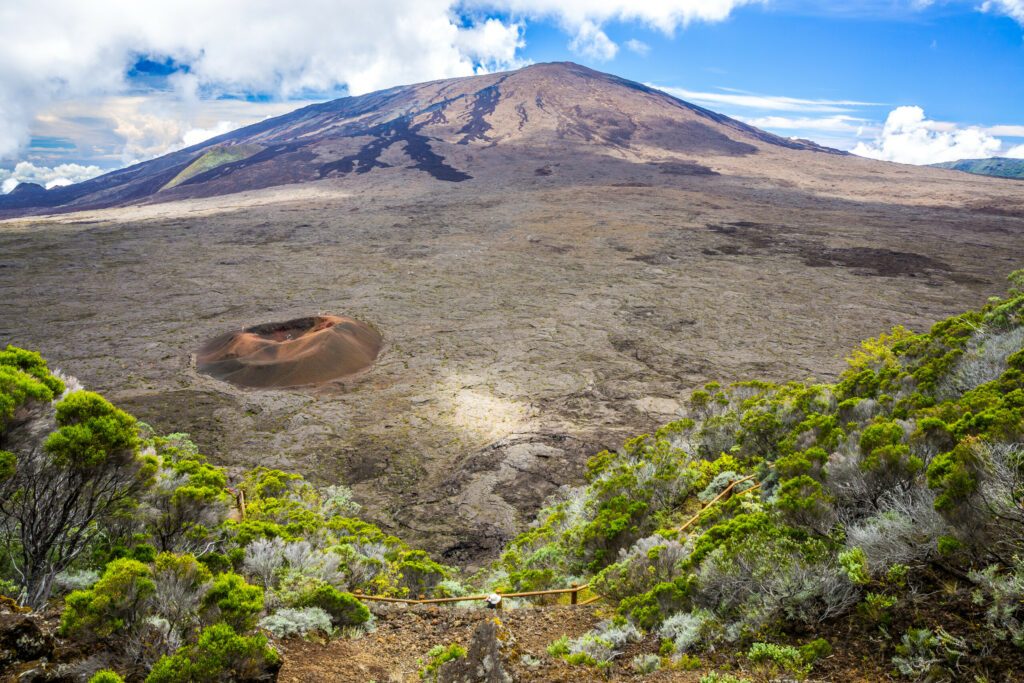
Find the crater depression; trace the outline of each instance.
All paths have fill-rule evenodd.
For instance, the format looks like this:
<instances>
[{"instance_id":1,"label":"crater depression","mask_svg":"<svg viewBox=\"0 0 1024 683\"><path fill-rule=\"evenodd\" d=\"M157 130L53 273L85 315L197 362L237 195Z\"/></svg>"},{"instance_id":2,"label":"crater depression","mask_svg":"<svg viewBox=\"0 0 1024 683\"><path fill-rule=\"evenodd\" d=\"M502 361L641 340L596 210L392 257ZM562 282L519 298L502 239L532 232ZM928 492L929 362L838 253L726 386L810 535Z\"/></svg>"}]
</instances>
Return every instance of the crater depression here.
<instances>
[{"instance_id":1,"label":"crater depression","mask_svg":"<svg viewBox=\"0 0 1024 683\"><path fill-rule=\"evenodd\" d=\"M326 315L321 315L274 323L267 323L219 335L204 345L197 353L196 365L199 372L241 387L254 388L283 388L317 384L353 376L369 368L377 358L382 344L382 335L367 324L350 318Z\"/></svg>"}]
</instances>

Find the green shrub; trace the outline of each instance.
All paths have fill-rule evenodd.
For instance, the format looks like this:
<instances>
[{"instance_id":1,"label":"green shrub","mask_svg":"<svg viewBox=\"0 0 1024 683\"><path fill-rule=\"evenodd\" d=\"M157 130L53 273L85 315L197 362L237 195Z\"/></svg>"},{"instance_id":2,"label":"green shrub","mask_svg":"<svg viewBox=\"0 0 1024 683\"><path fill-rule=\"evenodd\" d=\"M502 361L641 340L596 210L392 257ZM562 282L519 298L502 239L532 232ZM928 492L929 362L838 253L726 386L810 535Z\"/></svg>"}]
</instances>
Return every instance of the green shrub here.
<instances>
[{"instance_id":1,"label":"green shrub","mask_svg":"<svg viewBox=\"0 0 1024 683\"><path fill-rule=\"evenodd\" d=\"M411 595L430 594L438 583L447 577L447 568L431 559L423 550L415 550L400 554L397 563L397 570L401 577L400 584L409 590Z\"/></svg>"},{"instance_id":2,"label":"green shrub","mask_svg":"<svg viewBox=\"0 0 1024 683\"><path fill-rule=\"evenodd\" d=\"M869 583L871 579L867 564L867 559L863 550L858 547L854 547L839 553L838 560L849 579L856 584L865 584Z\"/></svg>"},{"instance_id":3,"label":"green shrub","mask_svg":"<svg viewBox=\"0 0 1024 683\"><path fill-rule=\"evenodd\" d=\"M721 673L713 672L701 677L700 683L751 683L753 682L746 678L741 678L728 673Z\"/></svg>"},{"instance_id":4,"label":"green shrub","mask_svg":"<svg viewBox=\"0 0 1024 683\"><path fill-rule=\"evenodd\" d=\"M124 683L124 679L114 671L110 670L101 670L93 675L89 680L88 683Z\"/></svg>"},{"instance_id":5,"label":"green shrub","mask_svg":"<svg viewBox=\"0 0 1024 683\"><path fill-rule=\"evenodd\" d=\"M432 648L427 654L428 659L425 663L421 661L422 668L419 669L419 676L421 680L430 681L437 681L438 672L441 666L445 663L465 656L466 652L465 648L457 644L453 644L446 646L438 645Z\"/></svg>"},{"instance_id":6,"label":"green shrub","mask_svg":"<svg viewBox=\"0 0 1024 683\"><path fill-rule=\"evenodd\" d=\"M799 647L800 655L802 659L806 664L811 665L820 660L831 655L832 651L832 647L826 639L822 638L818 638L807 643Z\"/></svg>"},{"instance_id":7,"label":"green shrub","mask_svg":"<svg viewBox=\"0 0 1024 683\"><path fill-rule=\"evenodd\" d=\"M0 350L0 434L4 431L7 421L13 416L16 409L29 401L50 402L64 390L64 384L50 373L45 362L38 353L8 345L4 350Z\"/></svg>"},{"instance_id":8,"label":"green shrub","mask_svg":"<svg viewBox=\"0 0 1024 683\"><path fill-rule=\"evenodd\" d=\"M888 625L891 621L892 617L892 609L898 602L896 597L875 593L868 593L863 601L857 608L869 623L884 626Z\"/></svg>"},{"instance_id":9,"label":"green shrub","mask_svg":"<svg viewBox=\"0 0 1024 683\"><path fill-rule=\"evenodd\" d=\"M1009 638L1014 645L1024 650L1024 556L1014 557L1013 566L1004 571L999 565L992 565L982 570L971 572L970 578L978 587L973 595L974 603L986 607L986 621L989 627L989 631L995 638L1002 639Z\"/></svg>"},{"instance_id":10,"label":"green shrub","mask_svg":"<svg viewBox=\"0 0 1024 683\"><path fill-rule=\"evenodd\" d=\"M14 475L17 463L17 459L14 453L0 449L0 481L8 479Z\"/></svg>"},{"instance_id":11,"label":"green shrub","mask_svg":"<svg viewBox=\"0 0 1024 683\"><path fill-rule=\"evenodd\" d=\"M631 667L634 672L642 674L654 673L661 668L661 658L657 655L648 653L635 656L631 661Z\"/></svg>"},{"instance_id":12,"label":"green shrub","mask_svg":"<svg viewBox=\"0 0 1024 683\"><path fill-rule=\"evenodd\" d=\"M296 607L316 607L324 610L330 617L333 625L339 627L357 626L366 622L370 618L370 613L367 607L350 593L343 592L326 583L321 583L313 589L301 595L296 603Z\"/></svg>"},{"instance_id":13,"label":"green shrub","mask_svg":"<svg viewBox=\"0 0 1024 683\"><path fill-rule=\"evenodd\" d=\"M134 624L143 616L156 590L151 567L136 560L120 559L110 563L106 568L102 577L91 589L74 591L65 598L65 609L62 615L60 631L63 635L88 639L109 637Z\"/></svg>"},{"instance_id":14,"label":"green shrub","mask_svg":"<svg viewBox=\"0 0 1024 683\"><path fill-rule=\"evenodd\" d=\"M208 611L215 610L218 617L235 630L246 631L254 627L257 619L264 606L263 588L246 583L243 577L233 573L225 573L217 576L202 602L203 608Z\"/></svg>"},{"instance_id":15,"label":"green shrub","mask_svg":"<svg viewBox=\"0 0 1024 683\"><path fill-rule=\"evenodd\" d=\"M960 669L960 661L966 654L966 643L941 629L934 632L926 628L911 628L902 636L901 641L896 647L896 655L891 659L898 672L903 676L920 681L936 681L955 680Z\"/></svg>"},{"instance_id":16,"label":"green shrub","mask_svg":"<svg viewBox=\"0 0 1024 683\"><path fill-rule=\"evenodd\" d=\"M794 647L761 642L753 643L747 654L747 658L758 667L773 677L781 673L789 674L801 680L810 672L811 665L805 660L802 651Z\"/></svg>"},{"instance_id":17,"label":"green shrub","mask_svg":"<svg viewBox=\"0 0 1024 683\"><path fill-rule=\"evenodd\" d=\"M196 644L183 647L171 656L164 656L155 665L146 679L146 683L210 683L271 678L280 667L280 657L274 649L268 646L266 637L262 635L248 636L238 635L229 625L221 623L208 627L201 632Z\"/></svg>"},{"instance_id":18,"label":"green shrub","mask_svg":"<svg viewBox=\"0 0 1024 683\"><path fill-rule=\"evenodd\" d=\"M567 635L563 635L548 645L546 649L548 654L553 657L563 657L569 653L569 639Z\"/></svg>"}]
</instances>

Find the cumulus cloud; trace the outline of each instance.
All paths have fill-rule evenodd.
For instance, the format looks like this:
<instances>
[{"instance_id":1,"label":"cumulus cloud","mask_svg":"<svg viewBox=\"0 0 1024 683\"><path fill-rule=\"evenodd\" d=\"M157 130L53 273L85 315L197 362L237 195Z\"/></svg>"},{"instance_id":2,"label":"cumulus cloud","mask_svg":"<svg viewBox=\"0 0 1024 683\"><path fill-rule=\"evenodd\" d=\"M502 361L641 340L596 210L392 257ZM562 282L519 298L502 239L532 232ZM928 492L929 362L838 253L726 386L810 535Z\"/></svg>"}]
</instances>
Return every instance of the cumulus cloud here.
<instances>
[{"instance_id":1,"label":"cumulus cloud","mask_svg":"<svg viewBox=\"0 0 1024 683\"><path fill-rule=\"evenodd\" d=\"M1010 148L1002 155L1011 158L1020 159L1024 159L1024 144L1020 144Z\"/></svg>"},{"instance_id":2,"label":"cumulus cloud","mask_svg":"<svg viewBox=\"0 0 1024 683\"><path fill-rule=\"evenodd\" d=\"M981 11L1002 14L1011 17L1019 23L1024 25L1024 0L987 0L981 4Z\"/></svg>"},{"instance_id":3,"label":"cumulus cloud","mask_svg":"<svg viewBox=\"0 0 1024 683\"><path fill-rule=\"evenodd\" d=\"M509 12L521 17L553 19L572 35L569 48L582 56L604 61L613 58L619 47L602 29L609 22L636 22L669 35L694 22L715 22L725 20L736 9L744 5L761 4L767 0L664 0L641 2L626 0L463 0L462 7Z\"/></svg>"},{"instance_id":4,"label":"cumulus cloud","mask_svg":"<svg viewBox=\"0 0 1024 683\"><path fill-rule=\"evenodd\" d=\"M641 56L646 56L650 51L650 46L639 40L635 39L631 39L625 42L626 48L632 52Z\"/></svg>"},{"instance_id":5,"label":"cumulus cloud","mask_svg":"<svg viewBox=\"0 0 1024 683\"><path fill-rule=\"evenodd\" d=\"M570 48L573 52L598 61L607 61L614 58L618 50L618 46L594 23L587 21L577 29L576 34L570 43Z\"/></svg>"},{"instance_id":6,"label":"cumulus cloud","mask_svg":"<svg viewBox=\"0 0 1024 683\"><path fill-rule=\"evenodd\" d=\"M20 183L33 183L41 185L47 189L83 181L101 174L103 170L97 166L91 165L87 166L76 164L61 164L54 167L37 166L29 161L21 161L11 170L0 169L0 192L5 194L10 192Z\"/></svg>"},{"instance_id":7,"label":"cumulus cloud","mask_svg":"<svg viewBox=\"0 0 1024 683\"><path fill-rule=\"evenodd\" d=\"M694 22L712 22L725 20L736 9L744 5L759 4L765 0L664 0L641 2L626 0L465 0L464 6L507 11L529 17L556 18L566 26L579 27L590 21L599 26L613 21L626 22L637 22L669 34Z\"/></svg>"},{"instance_id":8,"label":"cumulus cloud","mask_svg":"<svg viewBox=\"0 0 1024 683\"><path fill-rule=\"evenodd\" d=\"M966 159L993 157L1002 147L1002 141L978 126L961 127L950 123L933 121L926 118L924 110L916 106L902 106L890 111L880 135L873 142L859 143L851 150L854 154L871 158L913 164L928 164Z\"/></svg>"},{"instance_id":9,"label":"cumulus cloud","mask_svg":"<svg viewBox=\"0 0 1024 683\"><path fill-rule=\"evenodd\" d=\"M205 0L181 0L171 3L142 3L125 0L96 0L86 3L69 0L35 0L30 3L4 3L0 13L0 158L13 158L26 143L34 116L56 101L128 91L127 72L140 56L189 66L171 79L183 99L255 92L283 99L313 92L333 92L343 88L354 95L402 83L473 74L477 70L511 66L522 39L522 24L491 19L468 23L455 13L453 0L377 0L371 4L360 0L290 0L285 11L274 0L249 0L243 3L212 3ZM134 122L138 129L124 132L139 140L140 152L149 149L151 141L168 133L156 129L157 122Z\"/></svg>"}]
</instances>

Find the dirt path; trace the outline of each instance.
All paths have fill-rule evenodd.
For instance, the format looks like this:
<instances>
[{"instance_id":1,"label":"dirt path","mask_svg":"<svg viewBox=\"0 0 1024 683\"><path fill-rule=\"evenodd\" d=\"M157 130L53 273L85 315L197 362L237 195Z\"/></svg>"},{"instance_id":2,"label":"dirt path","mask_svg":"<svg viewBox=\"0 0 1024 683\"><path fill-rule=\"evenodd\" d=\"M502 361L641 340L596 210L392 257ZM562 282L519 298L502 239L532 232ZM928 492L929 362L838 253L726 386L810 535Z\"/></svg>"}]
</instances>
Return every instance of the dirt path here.
<instances>
[{"instance_id":1,"label":"dirt path","mask_svg":"<svg viewBox=\"0 0 1024 683\"><path fill-rule=\"evenodd\" d=\"M412 607L386 607L377 609L377 630L357 640L339 639L323 644L294 640L277 644L286 659L278 681L285 683L317 681L343 683L395 683L419 680L417 659L425 659L426 654L434 645L446 645L456 642L468 648L475 626L497 613L484 609L416 606ZM516 680L533 681L592 681L593 672L575 670L547 655L546 646L562 635L577 636L587 631L600 619L591 607L531 607L502 612L499 616L515 638L515 650L518 656L528 655L542 662L534 668L516 661Z\"/></svg>"}]
</instances>

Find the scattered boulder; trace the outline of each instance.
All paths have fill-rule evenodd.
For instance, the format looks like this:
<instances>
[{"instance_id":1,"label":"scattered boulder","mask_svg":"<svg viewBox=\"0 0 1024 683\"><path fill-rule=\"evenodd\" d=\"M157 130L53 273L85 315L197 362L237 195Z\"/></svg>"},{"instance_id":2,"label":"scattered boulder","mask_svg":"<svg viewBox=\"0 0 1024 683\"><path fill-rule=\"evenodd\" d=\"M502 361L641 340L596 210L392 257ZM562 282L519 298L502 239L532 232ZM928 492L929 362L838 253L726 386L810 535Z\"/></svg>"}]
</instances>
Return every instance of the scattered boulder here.
<instances>
[{"instance_id":1,"label":"scattered boulder","mask_svg":"<svg viewBox=\"0 0 1024 683\"><path fill-rule=\"evenodd\" d=\"M37 616L10 609L5 605L0 607L0 672L8 670L18 663L32 661L52 656L54 648L53 639L43 629Z\"/></svg>"}]
</instances>

